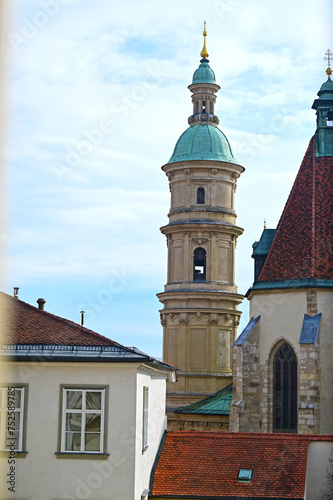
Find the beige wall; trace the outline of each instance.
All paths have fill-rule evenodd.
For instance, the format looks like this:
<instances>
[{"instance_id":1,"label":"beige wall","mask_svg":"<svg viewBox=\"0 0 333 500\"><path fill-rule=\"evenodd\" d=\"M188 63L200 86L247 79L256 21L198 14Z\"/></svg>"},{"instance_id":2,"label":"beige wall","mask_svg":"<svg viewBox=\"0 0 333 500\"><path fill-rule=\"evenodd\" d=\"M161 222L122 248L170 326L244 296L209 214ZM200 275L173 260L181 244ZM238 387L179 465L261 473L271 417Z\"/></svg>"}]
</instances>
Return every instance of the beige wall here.
<instances>
[{"instance_id":1,"label":"beige wall","mask_svg":"<svg viewBox=\"0 0 333 500\"><path fill-rule=\"evenodd\" d=\"M56 363L34 364L18 363L17 367L6 368L6 373L2 375L2 381L7 384L24 382L28 384L28 391L26 458L16 458L16 493L3 491L0 499L50 500L91 498L95 500L135 499L139 498L143 490L149 486L150 469L153 463L166 422L164 411L166 375L146 368L138 373L138 364L88 363ZM61 384L70 385L81 385L108 386L107 421L107 438L106 451L109 455L107 460L68 458L56 458L55 453L58 449L59 415L59 394ZM144 385L149 386L149 447L143 455L142 451L142 394ZM7 456L0 456L1 484L4 485L8 467Z\"/></svg>"},{"instance_id":2,"label":"beige wall","mask_svg":"<svg viewBox=\"0 0 333 500\"><path fill-rule=\"evenodd\" d=\"M306 314L306 291L296 291L283 291L260 293L253 294L250 301L250 317L255 317L261 315L259 326L260 332L260 364L265 364L270 353L273 347L279 339L287 339L295 351L299 359L300 350L299 343L299 339L305 312Z\"/></svg>"},{"instance_id":3,"label":"beige wall","mask_svg":"<svg viewBox=\"0 0 333 500\"><path fill-rule=\"evenodd\" d=\"M133 498L141 500L141 495L143 491L149 487L149 471L151 471L164 431L167 426L167 421L165 407L166 389L165 376L157 372L153 373L140 367L137 377L137 382L136 386L137 394L136 403L137 425L137 434L135 450L136 464L134 483L135 486ZM148 420L149 424L148 435L148 449L142 454L142 433L143 411L143 386L149 387L149 411Z\"/></svg>"},{"instance_id":4,"label":"beige wall","mask_svg":"<svg viewBox=\"0 0 333 500\"><path fill-rule=\"evenodd\" d=\"M321 378L320 383L320 406L321 410L320 433L326 434L333 433L333 390L332 386L333 372L333 291L329 292L322 291L317 293L318 299L318 312L323 312L320 329L320 364L321 368L320 375Z\"/></svg>"},{"instance_id":5,"label":"beige wall","mask_svg":"<svg viewBox=\"0 0 333 500\"><path fill-rule=\"evenodd\" d=\"M329 485L327 475L328 469L332 474L333 470L333 463L328 461L333 458L333 442L318 442L314 441L309 443L308 451L306 475L306 483L304 500L319 500L323 498L323 494L329 491L332 495L332 485Z\"/></svg>"}]
</instances>

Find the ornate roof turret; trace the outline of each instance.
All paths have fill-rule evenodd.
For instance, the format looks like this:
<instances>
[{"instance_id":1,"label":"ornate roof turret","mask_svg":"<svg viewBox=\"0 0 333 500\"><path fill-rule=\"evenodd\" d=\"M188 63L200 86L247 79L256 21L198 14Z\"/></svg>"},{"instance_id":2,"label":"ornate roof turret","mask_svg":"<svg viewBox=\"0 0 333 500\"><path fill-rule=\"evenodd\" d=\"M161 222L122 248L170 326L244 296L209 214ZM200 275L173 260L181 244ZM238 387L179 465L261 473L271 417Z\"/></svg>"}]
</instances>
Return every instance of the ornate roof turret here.
<instances>
[{"instance_id":1,"label":"ornate roof turret","mask_svg":"<svg viewBox=\"0 0 333 500\"><path fill-rule=\"evenodd\" d=\"M192 82L193 84L198 83L211 83L215 84L216 83L214 71L210 68L209 61L207 58L203 58L200 62L199 68L194 72Z\"/></svg>"},{"instance_id":2,"label":"ornate roof turret","mask_svg":"<svg viewBox=\"0 0 333 500\"><path fill-rule=\"evenodd\" d=\"M238 164L237 160L234 157L228 140L221 130L217 127L219 123L219 119L214 113L214 108L216 101L216 93L220 90L220 86L216 84L215 73L210 67L208 57L208 51L206 45L206 22L204 22L204 32L203 30L204 41L203 48L200 54L202 58L199 67L194 73L192 81L188 88L192 92L193 114L187 119L190 126L182 135L177 142L173 153L168 163L172 163L181 161L204 160L221 161Z\"/></svg>"},{"instance_id":3,"label":"ornate roof turret","mask_svg":"<svg viewBox=\"0 0 333 500\"><path fill-rule=\"evenodd\" d=\"M316 156L333 156L333 82L331 79L332 70L330 65L332 54L330 50L327 50L325 59L328 61L328 67L326 71L328 77L327 81L323 83L318 93L319 98L314 101L312 108L316 110L317 119L316 142Z\"/></svg>"},{"instance_id":4,"label":"ornate roof turret","mask_svg":"<svg viewBox=\"0 0 333 500\"><path fill-rule=\"evenodd\" d=\"M214 71L210 68L209 63L208 56L209 56L206 45L206 38L207 34L206 27L206 20L204 23L204 29L203 33L204 39L204 43L203 48L200 54L202 58L200 62L199 68L195 71L193 75L192 84L199 83L211 83L215 84L216 83Z\"/></svg>"}]
</instances>

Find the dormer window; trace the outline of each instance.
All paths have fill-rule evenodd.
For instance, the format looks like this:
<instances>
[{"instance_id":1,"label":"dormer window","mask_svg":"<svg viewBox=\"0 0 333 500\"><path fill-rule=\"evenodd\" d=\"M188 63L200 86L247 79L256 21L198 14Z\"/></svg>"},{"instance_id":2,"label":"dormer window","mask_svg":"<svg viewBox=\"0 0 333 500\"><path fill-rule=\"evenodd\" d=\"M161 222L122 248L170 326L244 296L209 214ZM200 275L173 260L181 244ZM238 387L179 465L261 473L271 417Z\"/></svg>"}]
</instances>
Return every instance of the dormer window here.
<instances>
[{"instance_id":1,"label":"dormer window","mask_svg":"<svg viewBox=\"0 0 333 500\"><path fill-rule=\"evenodd\" d=\"M238 482L251 482L252 478L252 470L250 469L239 469L238 480Z\"/></svg>"},{"instance_id":2,"label":"dormer window","mask_svg":"<svg viewBox=\"0 0 333 500\"><path fill-rule=\"evenodd\" d=\"M197 190L197 204L204 204L205 202L205 192L204 188L200 187Z\"/></svg>"}]
</instances>

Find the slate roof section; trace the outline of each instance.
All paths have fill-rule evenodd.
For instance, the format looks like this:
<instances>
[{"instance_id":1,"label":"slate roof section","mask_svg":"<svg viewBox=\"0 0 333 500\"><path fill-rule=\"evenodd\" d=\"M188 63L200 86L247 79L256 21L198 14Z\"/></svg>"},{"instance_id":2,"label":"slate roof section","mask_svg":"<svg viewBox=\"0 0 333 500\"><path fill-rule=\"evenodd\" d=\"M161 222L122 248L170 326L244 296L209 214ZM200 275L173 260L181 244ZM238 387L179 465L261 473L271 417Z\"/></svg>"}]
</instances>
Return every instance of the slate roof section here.
<instances>
[{"instance_id":1,"label":"slate roof section","mask_svg":"<svg viewBox=\"0 0 333 500\"><path fill-rule=\"evenodd\" d=\"M232 400L232 384L229 385L212 396L196 403L184 407L180 407L175 410L175 413L190 414L218 415L229 415L229 406Z\"/></svg>"},{"instance_id":2,"label":"slate roof section","mask_svg":"<svg viewBox=\"0 0 333 500\"><path fill-rule=\"evenodd\" d=\"M232 346L233 347L237 345L244 345L244 344L248 337L250 335L261 316L260 315L255 318L253 316L247 325L238 337Z\"/></svg>"},{"instance_id":3,"label":"slate roof section","mask_svg":"<svg viewBox=\"0 0 333 500\"><path fill-rule=\"evenodd\" d=\"M270 498L283 499L304 499L308 444L312 441L333 441L333 436L318 435L290 434L205 432L205 431L190 432L184 431L173 432L169 431L152 474L150 498L200 498L229 499L233 498L260 499ZM253 473L251 483L237 482L239 469L251 469Z\"/></svg>"},{"instance_id":4,"label":"slate roof section","mask_svg":"<svg viewBox=\"0 0 333 500\"><path fill-rule=\"evenodd\" d=\"M310 142L292 189L279 222L271 248L257 281L271 281L315 278L313 279L333 279L333 156L315 157L315 136Z\"/></svg>"},{"instance_id":5,"label":"slate roof section","mask_svg":"<svg viewBox=\"0 0 333 500\"><path fill-rule=\"evenodd\" d=\"M317 314L317 315L312 317L306 314L304 316L299 342L301 344L316 344L318 334L322 315L321 313Z\"/></svg>"},{"instance_id":6,"label":"slate roof section","mask_svg":"<svg viewBox=\"0 0 333 500\"><path fill-rule=\"evenodd\" d=\"M252 246L253 250L252 257L259 255L266 255L268 254L270 249L276 233L276 229L269 229L265 228L263 231L259 241L258 242L254 242Z\"/></svg>"}]
</instances>

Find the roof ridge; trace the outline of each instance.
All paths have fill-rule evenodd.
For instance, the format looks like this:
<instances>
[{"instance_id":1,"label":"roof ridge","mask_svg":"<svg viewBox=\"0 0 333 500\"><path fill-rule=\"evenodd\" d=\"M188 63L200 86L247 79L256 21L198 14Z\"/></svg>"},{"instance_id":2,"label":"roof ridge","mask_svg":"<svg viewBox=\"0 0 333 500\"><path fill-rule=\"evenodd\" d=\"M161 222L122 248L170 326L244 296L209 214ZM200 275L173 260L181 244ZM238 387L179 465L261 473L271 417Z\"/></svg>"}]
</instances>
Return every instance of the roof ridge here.
<instances>
[{"instance_id":1,"label":"roof ridge","mask_svg":"<svg viewBox=\"0 0 333 500\"><path fill-rule=\"evenodd\" d=\"M177 436L177 435L186 437L187 436L197 437L220 438L225 438L232 439L230 438L245 439L256 439L260 438L274 440L272 439L281 440L282 437L287 440L314 440L333 441L333 434L309 434L287 433L275 433L253 432L243 432L217 431L213 432L209 431L172 431L168 431L168 436Z\"/></svg>"},{"instance_id":2,"label":"roof ridge","mask_svg":"<svg viewBox=\"0 0 333 500\"><path fill-rule=\"evenodd\" d=\"M315 278L315 265L316 257L315 259L316 247L316 161L315 150L317 149L313 146L312 157L312 161L311 165L312 169L312 200L311 207L312 209L311 214L312 220L311 243L312 251L311 253L312 275L311 277Z\"/></svg>"}]
</instances>

